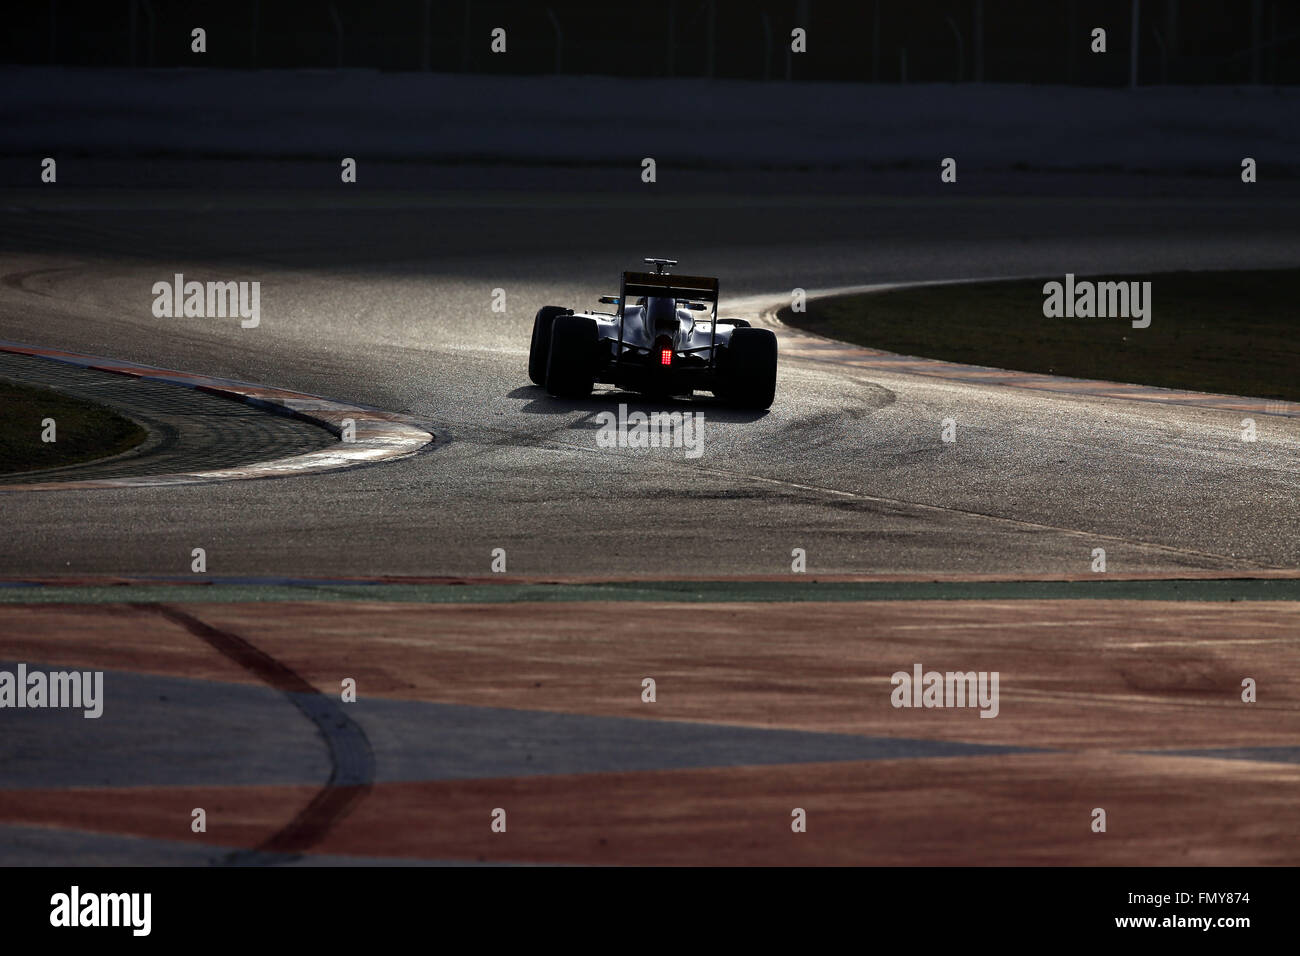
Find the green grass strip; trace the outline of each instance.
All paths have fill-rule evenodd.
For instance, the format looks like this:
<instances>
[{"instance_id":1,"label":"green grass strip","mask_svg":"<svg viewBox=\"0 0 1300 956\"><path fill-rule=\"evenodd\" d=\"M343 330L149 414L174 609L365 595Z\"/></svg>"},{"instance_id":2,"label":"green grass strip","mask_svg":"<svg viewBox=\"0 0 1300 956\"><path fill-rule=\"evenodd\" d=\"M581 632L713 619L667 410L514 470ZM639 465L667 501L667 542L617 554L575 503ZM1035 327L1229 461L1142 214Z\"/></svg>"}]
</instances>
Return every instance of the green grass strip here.
<instances>
[{"instance_id":1,"label":"green grass strip","mask_svg":"<svg viewBox=\"0 0 1300 956\"><path fill-rule=\"evenodd\" d=\"M1273 579L1098 580L1076 582L817 582L813 580L782 582L712 581L696 582L626 582L598 584L431 585L423 584L277 584L217 583L205 585L0 586L0 604L188 603L192 602L361 601L444 604L542 602L622 602L633 601L683 603L730 602L792 602L1093 599L1098 600L1207 601L1300 601L1300 579Z\"/></svg>"},{"instance_id":2,"label":"green grass strip","mask_svg":"<svg viewBox=\"0 0 1300 956\"><path fill-rule=\"evenodd\" d=\"M782 322L842 341L901 354L999 368L1225 394L1300 401L1300 295L1300 269L1217 272L1181 272L1129 275L1077 275L1075 280L1151 282L1151 325L1138 330L1125 318L1050 318L1043 316L1045 282L1064 282L1064 274L1044 279L931 286L814 300L804 314L781 310Z\"/></svg>"},{"instance_id":3,"label":"green grass strip","mask_svg":"<svg viewBox=\"0 0 1300 956\"><path fill-rule=\"evenodd\" d=\"M137 445L146 438L147 432L133 422L104 407L46 389L0 381L0 474L11 474L87 462L119 454ZM43 436L52 431L53 441L44 441Z\"/></svg>"}]
</instances>

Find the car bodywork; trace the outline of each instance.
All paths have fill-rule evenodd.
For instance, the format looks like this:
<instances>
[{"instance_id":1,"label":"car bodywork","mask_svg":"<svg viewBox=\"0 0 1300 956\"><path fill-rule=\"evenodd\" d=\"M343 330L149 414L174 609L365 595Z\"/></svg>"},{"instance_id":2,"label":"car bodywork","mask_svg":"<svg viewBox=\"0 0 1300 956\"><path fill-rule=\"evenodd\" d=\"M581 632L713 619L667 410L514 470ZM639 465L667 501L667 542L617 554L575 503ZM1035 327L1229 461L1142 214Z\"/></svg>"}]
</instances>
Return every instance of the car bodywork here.
<instances>
[{"instance_id":1,"label":"car bodywork","mask_svg":"<svg viewBox=\"0 0 1300 956\"><path fill-rule=\"evenodd\" d=\"M775 336L767 329L752 329L746 320L721 318L717 314L719 282L715 277L669 274L665 269L676 260L646 259L656 267L656 272L624 271L618 296L601 296L600 303L617 306L615 312L579 311L548 307L537 314L530 363L530 376L554 394L570 396L590 392L592 384L599 383L655 395L688 395L697 390L708 391L738 404L768 407L775 382L776 354ZM546 350L546 374L540 374L540 349Z\"/></svg>"}]
</instances>

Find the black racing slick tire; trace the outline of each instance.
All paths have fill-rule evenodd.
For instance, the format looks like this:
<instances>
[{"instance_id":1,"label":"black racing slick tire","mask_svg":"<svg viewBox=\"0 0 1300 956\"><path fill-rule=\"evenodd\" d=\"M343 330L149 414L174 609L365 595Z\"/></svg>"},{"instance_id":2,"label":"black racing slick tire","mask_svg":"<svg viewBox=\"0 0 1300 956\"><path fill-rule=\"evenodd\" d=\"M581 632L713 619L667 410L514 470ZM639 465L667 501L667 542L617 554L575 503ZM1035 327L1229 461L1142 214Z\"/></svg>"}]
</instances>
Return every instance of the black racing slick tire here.
<instances>
[{"instance_id":1,"label":"black racing slick tire","mask_svg":"<svg viewBox=\"0 0 1300 956\"><path fill-rule=\"evenodd\" d=\"M551 335L554 320L557 315L566 314L572 310L556 306L545 306L536 313L531 339L528 366L529 377L534 385L545 386L547 364L549 358Z\"/></svg>"},{"instance_id":2,"label":"black racing slick tire","mask_svg":"<svg viewBox=\"0 0 1300 956\"><path fill-rule=\"evenodd\" d=\"M738 328L732 334L719 370L722 378L723 396L728 402L741 407L753 409L768 409L775 398L777 362L777 341L774 333L770 329L750 328Z\"/></svg>"},{"instance_id":3,"label":"black racing slick tire","mask_svg":"<svg viewBox=\"0 0 1300 956\"><path fill-rule=\"evenodd\" d=\"M550 348L546 379L546 389L553 397L578 398L589 396L594 384L594 373L599 340L596 319L564 313L555 317L552 325Z\"/></svg>"}]
</instances>

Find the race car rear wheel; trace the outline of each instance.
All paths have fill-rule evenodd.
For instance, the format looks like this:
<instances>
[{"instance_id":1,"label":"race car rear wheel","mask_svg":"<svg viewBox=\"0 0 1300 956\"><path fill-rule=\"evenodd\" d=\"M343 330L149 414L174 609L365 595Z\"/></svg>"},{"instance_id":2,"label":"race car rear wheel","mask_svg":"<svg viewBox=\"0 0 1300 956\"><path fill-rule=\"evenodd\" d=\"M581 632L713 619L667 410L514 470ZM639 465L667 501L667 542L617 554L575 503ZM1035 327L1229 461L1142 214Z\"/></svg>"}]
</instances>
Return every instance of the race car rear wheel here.
<instances>
[{"instance_id":1,"label":"race car rear wheel","mask_svg":"<svg viewBox=\"0 0 1300 956\"><path fill-rule=\"evenodd\" d=\"M763 409L770 408L775 396L777 361L777 341L774 333L770 329L738 328L731 335L728 346L719 361L720 389L719 397L741 407Z\"/></svg>"},{"instance_id":2,"label":"race car rear wheel","mask_svg":"<svg viewBox=\"0 0 1300 956\"><path fill-rule=\"evenodd\" d=\"M552 396L574 398L589 396L594 383L594 369L599 340L596 320L589 317L564 314L555 317L552 326L545 388Z\"/></svg>"},{"instance_id":3,"label":"race car rear wheel","mask_svg":"<svg viewBox=\"0 0 1300 956\"><path fill-rule=\"evenodd\" d=\"M528 366L529 377L534 385L545 386L547 364L549 356L551 335L554 320L556 316L570 312L572 310L556 306L545 306L536 313L531 339Z\"/></svg>"}]
</instances>

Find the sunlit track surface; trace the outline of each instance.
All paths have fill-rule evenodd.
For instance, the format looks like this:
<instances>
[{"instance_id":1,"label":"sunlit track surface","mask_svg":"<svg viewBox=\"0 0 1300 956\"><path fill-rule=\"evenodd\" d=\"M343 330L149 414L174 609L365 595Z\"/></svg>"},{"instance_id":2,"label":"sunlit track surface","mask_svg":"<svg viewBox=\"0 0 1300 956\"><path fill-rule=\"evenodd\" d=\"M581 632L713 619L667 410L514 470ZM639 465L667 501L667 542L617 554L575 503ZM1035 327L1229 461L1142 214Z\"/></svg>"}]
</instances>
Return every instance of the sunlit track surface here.
<instances>
[{"instance_id":1,"label":"sunlit track surface","mask_svg":"<svg viewBox=\"0 0 1300 956\"><path fill-rule=\"evenodd\" d=\"M104 491L93 501L21 496L6 510L14 532L0 549L4 573L176 573L191 548L215 540L213 566L228 574L482 573L494 547L506 548L512 573L670 572L694 566L730 573L780 572L796 546L808 549L810 570L1070 573L1087 567L1095 535L1115 569L1295 567L1300 527L1300 461L1294 422L1264 420L1255 444L1240 442L1238 414L1039 393L798 360L783 363L774 409L758 416L700 402L707 419L704 455L596 448L594 413L620 401L653 410L635 396L605 394L577 403L554 401L526 381L524 362L532 313L543 303L589 304L644 254L667 254L722 278L724 299L874 281L1012 274L1291 265L1298 229L1295 202L1002 199L812 202L789 198L677 196L641 202L630 196L415 196L408 211L353 195L336 210L319 194L270 204L259 194L152 200L144 191L103 209L39 210L40 196L7 205L0 300L0 336L323 394L406 414L450 439L435 452L384 467L223 488ZM262 326L248 331L229 319L155 319L150 287L178 272L197 279L256 279L262 282ZM940 421L950 416L960 424L955 446L940 442ZM507 314L490 311L494 288L505 289ZM580 220L590 229L555 231L566 220Z\"/></svg>"}]
</instances>

